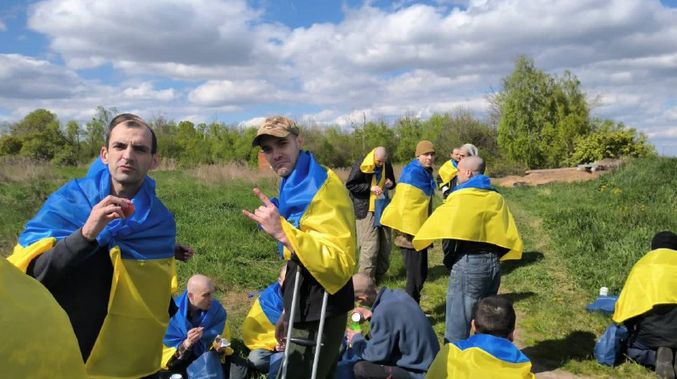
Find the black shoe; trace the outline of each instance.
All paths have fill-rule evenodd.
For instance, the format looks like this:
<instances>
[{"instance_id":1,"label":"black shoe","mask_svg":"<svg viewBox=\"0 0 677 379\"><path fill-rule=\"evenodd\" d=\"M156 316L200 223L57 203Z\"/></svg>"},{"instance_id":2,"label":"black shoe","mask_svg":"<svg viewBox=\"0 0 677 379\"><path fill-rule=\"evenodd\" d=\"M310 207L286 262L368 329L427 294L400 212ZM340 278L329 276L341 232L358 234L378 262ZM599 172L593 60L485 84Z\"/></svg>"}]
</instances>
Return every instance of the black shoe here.
<instances>
[{"instance_id":1,"label":"black shoe","mask_svg":"<svg viewBox=\"0 0 677 379\"><path fill-rule=\"evenodd\" d=\"M675 379L675 372L673 358L674 354L671 348L665 347L658 347L656 355L656 367L655 371L656 375L660 378L671 379Z\"/></svg>"}]
</instances>

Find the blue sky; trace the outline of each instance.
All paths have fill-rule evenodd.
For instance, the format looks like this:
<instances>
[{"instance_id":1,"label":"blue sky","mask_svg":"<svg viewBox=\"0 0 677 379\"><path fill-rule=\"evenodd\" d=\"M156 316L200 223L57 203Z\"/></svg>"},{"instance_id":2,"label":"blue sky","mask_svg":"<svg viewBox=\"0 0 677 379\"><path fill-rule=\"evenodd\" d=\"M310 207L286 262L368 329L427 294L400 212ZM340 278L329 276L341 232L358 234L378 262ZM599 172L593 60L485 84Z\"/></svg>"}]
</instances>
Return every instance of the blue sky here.
<instances>
[{"instance_id":1,"label":"blue sky","mask_svg":"<svg viewBox=\"0 0 677 379\"><path fill-rule=\"evenodd\" d=\"M524 53L534 59L537 67L557 76L568 70L577 75L592 105L593 116L617 120L646 133L662 155L677 155L677 42L677 0L544 1L538 0L321 1L273 0L96 0L3 0L0 10L0 122L14 122L40 106L54 111L62 121L90 119L98 105L139 113L147 119L160 116L173 120L220 121L253 125L269 114L286 114L306 124L347 126L361 123L364 117L370 120L391 120L404 115L426 118L434 113L466 110L481 118L487 117L488 95L500 88L501 79L511 72L516 56Z\"/></svg>"}]
</instances>

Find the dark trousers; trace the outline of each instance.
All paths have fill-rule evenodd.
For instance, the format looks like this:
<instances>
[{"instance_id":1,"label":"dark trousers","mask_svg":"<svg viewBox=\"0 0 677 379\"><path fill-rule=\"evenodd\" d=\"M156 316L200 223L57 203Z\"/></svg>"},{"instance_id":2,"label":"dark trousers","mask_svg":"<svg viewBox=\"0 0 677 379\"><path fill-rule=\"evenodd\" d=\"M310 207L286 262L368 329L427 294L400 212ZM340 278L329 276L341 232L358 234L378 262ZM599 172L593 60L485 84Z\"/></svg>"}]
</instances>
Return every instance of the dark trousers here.
<instances>
[{"instance_id":1,"label":"dark trousers","mask_svg":"<svg viewBox=\"0 0 677 379\"><path fill-rule=\"evenodd\" d=\"M407 280L405 290L417 303L420 303L420 294L427 276L428 270L428 253L427 249L417 252L416 250L402 247L400 247L406 271Z\"/></svg>"},{"instance_id":2,"label":"dark trousers","mask_svg":"<svg viewBox=\"0 0 677 379\"><path fill-rule=\"evenodd\" d=\"M366 361L359 361L354 366L353 370L356 379L409 379L410 377L408 371L396 366L385 366Z\"/></svg>"}]
</instances>

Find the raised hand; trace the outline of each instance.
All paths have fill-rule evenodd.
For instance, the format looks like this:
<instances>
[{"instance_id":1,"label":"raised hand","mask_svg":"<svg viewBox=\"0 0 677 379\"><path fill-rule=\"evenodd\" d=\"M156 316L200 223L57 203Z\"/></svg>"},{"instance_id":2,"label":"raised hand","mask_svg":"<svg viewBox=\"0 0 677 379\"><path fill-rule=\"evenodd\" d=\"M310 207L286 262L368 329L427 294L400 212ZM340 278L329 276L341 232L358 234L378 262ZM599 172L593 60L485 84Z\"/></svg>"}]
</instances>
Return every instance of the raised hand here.
<instances>
[{"instance_id":1,"label":"raised hand","mask_svg":"<svg viewBox=\"0 0 677 379\"><path fill-rule=\"evenodd\" d=\"M242 210L243 214L260 225L263 230L277 240L284 244L288 243L283 230L279 212L277 208L269 199L266 195L261 192L259 188L254 188L253 191L256 196L261 200L262 204L252 213L246 210Z\"/></svg>"},{"instance_id":2,"label":"raised hand","mask_svg":"<svg viewBox=\"0 0 677 379\"><path fill-rule=\"evenodd\" d=\"M132 207L132 202L128 199L110 195L106 197L93 207L91 212L81 231L83 237L91 241L95 240L101 231L113 220L119 218L124 218L125 214L123 209L127 209Z\"/></svg>"}]
</instances>

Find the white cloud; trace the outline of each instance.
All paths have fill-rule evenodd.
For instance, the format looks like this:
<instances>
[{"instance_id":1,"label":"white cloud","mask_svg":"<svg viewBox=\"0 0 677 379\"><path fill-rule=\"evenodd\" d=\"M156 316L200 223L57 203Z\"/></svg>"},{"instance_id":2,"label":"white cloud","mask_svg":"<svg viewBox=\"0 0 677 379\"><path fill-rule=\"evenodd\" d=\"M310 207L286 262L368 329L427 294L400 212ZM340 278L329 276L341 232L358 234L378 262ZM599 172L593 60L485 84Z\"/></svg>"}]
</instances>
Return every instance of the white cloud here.
<instances>
[{"instance_id":1,"label":"white cloud","mask_svg":"<svg viewBox=\"0 0 677 379\"><path fill-rule=\"evenodd\" d=\"M172 100L176 98L176 94L174 89L157 90L153 89L152 84L148 82L144 82L137 86L125 88L122 92L125 97L130 100L154 100L167 101Z\"/></svg>"},{"instance_id":2,"label":"white cloud","mask_svg":"<svg viewBox=\"0 0 677 379\"><path fill-rule=\"evenodd\" d=\"M3 32L7 30L7 28L5 24L0 20L0 32Z\"/></svg>"},{"instance_id":3,"label":"white cloud","mask_svg":"<svg viewBox=\"0 0 677 379\"><path fill-rule=\"evenodd\" d=\"M265 117L256 117L240 122L239 125L241 127L253 127L257 128L261 126L265 120Z\"/></svg>"},{"instance_id":4,"label":"white cloud","mask_svg":"<svg viewBox=\"0 0 677 379\"><path fill-rule=\"evenodd\" d=\"M212 80L196 88L188 94L188 98L191 103L199 105L208 106L235 104L244 104L261 103L273 100L280 96L279 90L266 81L260 80L248 80L236 82L237 81L224 80L218 81Z\"/></svg>"}]
</instances>

